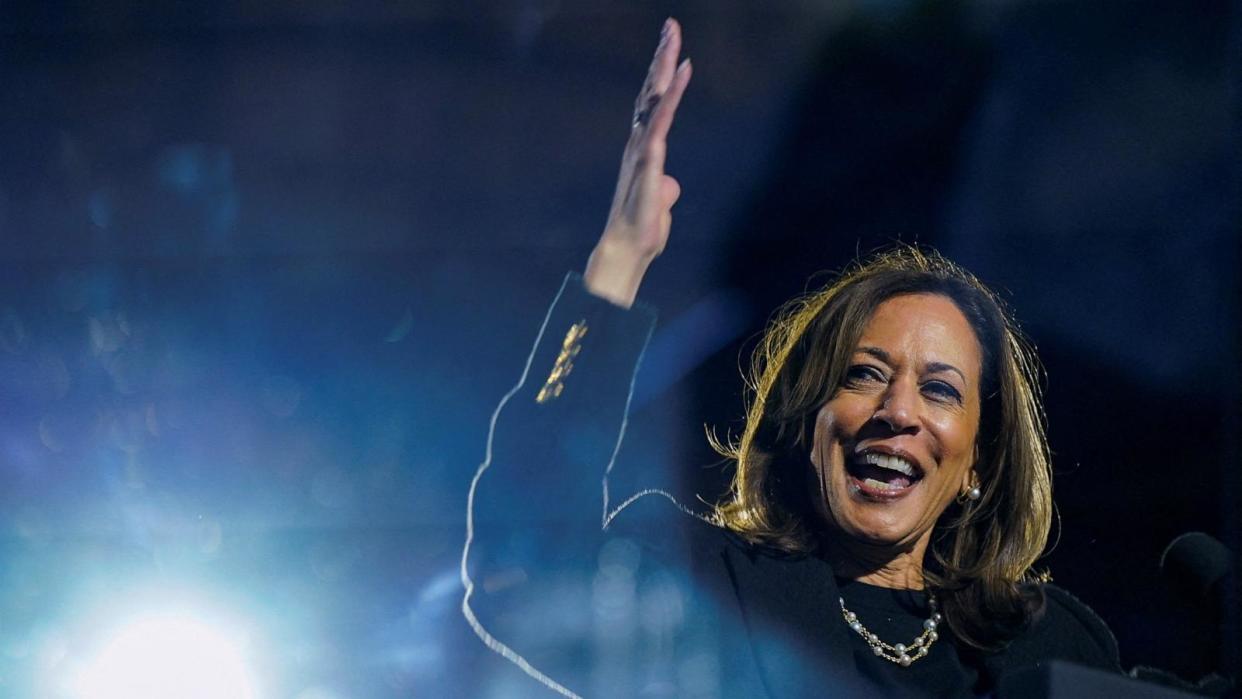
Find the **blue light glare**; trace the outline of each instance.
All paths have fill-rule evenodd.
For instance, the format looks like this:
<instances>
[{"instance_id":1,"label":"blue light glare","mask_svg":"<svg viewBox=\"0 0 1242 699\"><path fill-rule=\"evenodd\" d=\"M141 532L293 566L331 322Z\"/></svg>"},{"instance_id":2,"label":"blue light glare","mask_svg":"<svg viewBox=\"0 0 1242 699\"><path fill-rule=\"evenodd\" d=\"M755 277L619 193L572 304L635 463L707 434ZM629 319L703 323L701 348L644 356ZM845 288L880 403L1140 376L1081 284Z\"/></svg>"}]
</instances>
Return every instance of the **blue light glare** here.
<instances>
[{"instance_id":1,"label":"blue light glare","mask_svg":"<svg viewBox=\"0 0 1242 699\"><path fill-rule=\"evenodd\" d=\"M189 612L169 611L148 613L122 623L73 675L69 695L73 699L164 699L174 695L186 699L263 699L248 652L250 641L245 635Z\"/></svg>"}]
</instances>

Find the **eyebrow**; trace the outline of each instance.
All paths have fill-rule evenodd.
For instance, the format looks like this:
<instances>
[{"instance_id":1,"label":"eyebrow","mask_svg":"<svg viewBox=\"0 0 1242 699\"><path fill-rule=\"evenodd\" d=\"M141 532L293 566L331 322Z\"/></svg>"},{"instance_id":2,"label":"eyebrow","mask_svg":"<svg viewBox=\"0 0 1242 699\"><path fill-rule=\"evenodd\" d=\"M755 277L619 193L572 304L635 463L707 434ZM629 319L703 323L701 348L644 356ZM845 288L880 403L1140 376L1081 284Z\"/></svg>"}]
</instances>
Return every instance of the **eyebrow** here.
<instances>
[{"instance_id":1,"label":"eyebrow","mask_svg":"<svg viewBox=\"0 0 1242 699\"><path fill-rule=\"evenodd\" d=\"M964 384L968 386L969 382L963 372L956 367L950 364L942 362L931 362L926 365L926 370L931 373L936 373L948 371L958 374L961 378ZM857 351L873 356L890 365L893 363L888 353L881 348L868 346L857 348Z\"/></svg>"}]
</instances>

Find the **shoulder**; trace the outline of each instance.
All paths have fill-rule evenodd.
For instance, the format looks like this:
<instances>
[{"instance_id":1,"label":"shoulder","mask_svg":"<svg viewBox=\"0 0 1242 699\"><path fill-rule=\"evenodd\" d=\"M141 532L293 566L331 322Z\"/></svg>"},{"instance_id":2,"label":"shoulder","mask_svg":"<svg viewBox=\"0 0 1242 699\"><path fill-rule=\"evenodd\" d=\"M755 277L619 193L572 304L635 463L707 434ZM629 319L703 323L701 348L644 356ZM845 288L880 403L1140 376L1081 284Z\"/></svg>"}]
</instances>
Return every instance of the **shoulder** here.
<instances>
[{"instance_id":1,"label":"shoulder","mask_svg":"<svg viewBox=\"0 0 1242 699\"><path fill-rule=\"evenodd\" d=\"M834 572L827 562L814 556L789 552L750 542L736 532L722 528L718 528L701 541L710 543L699 550L711 559L704 568L717 571L728 590L746 608L757 616L805 622L808 618L808 610L831 610L823 604L825 599L835 600L837 596Z\"/></svg>"},{"instance_id":2,"label":"shoulder","mask_svg":"<svg viewBox=\"0 0 1242 699\"><path fill-rule=\"evenodd\" d=\"M1035 614L1028 629L1012 643L1006 654L1011 656L1010 660L1018 664L1039 663L1050 660L1064 660L1107 670L1121 672L1117 642L1107 624L1086 604L1064 589L1050 584L1042 584L1037 590L1042 593L1044 601L1042 609Z\"/></svg>"},{"instance_id":3,"label":"shoulder","mask_svg":"<svg viewBox=\"0 0 1242 699\"><path fill-rule=\"evenodd\" d=\"M1115 660L1118 655L1117 641L1105 621L1087 605L1069 592L1054 585L1048 584L1043 586L1046 600L1045 615L1052 615L1052 622L1060 627L1080 630L1088 635L1096 646Z\"/></svg>"}]
</instances>

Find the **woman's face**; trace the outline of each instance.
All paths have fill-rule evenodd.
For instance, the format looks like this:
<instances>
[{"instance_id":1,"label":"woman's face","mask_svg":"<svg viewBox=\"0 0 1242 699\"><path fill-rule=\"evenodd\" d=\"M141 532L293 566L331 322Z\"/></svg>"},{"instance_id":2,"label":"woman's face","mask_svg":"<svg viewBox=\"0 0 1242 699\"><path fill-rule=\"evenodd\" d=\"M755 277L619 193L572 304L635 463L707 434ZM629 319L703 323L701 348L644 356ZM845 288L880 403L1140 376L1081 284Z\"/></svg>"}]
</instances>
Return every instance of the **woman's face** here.
<instances>
[{"instance_id":1,"label":"woman's face","mask_svg":"<svg viewBox=\"0 0 1242 699\"><path fill-rule=\"evenodd\" d=\"M945 296L931 294L895 296L880 305L866 325L846 372L844 383L817 414L811 456L822 497L817 499L821 515L844 534L868 544L907 548L919 543L925 546L933 526L948 504L970 485L980 414L981 351L973 330L957 306Z\"/></svg>"}]
</instances>

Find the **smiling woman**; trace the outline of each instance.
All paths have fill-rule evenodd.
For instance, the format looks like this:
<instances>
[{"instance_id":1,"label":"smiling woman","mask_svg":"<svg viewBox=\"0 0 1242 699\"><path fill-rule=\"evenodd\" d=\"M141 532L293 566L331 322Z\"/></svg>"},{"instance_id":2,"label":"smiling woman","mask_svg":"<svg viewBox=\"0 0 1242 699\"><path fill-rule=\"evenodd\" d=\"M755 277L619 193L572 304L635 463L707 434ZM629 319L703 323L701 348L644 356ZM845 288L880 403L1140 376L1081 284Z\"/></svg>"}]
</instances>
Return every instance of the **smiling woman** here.
<instances>
[{"instance_id":1,"label":"smiling woman","mask_svg":"<svg viewBox=\"0 0 1242 699\"><path fill-rule=\"evenodd\" d=\"M981 650L1001 646L1028 622L1041 603L1029 569L1045 546L1051 519L1051 478L1035 375L1036 359L994 295L969 273L939 255L905 247L881 254L845 273L831 286L788 304L769 329L755 356L752 385L755 391L741 440L721 450L738 464L731 498L716 509L719 522L752 543L788 553L823 555L840 576L889 588L908 589L938 588L947 623L962 641Z\"/></svg>"},{"instance_id":2,"label":"smiling woman","mask_svg":"<svg viewBox=\"0 0 1242 699\"><path fill-rule=\"evenodd\" d=\"M521 378L494 413L485 459L472 481L462 565L463 612L484 643L554 690L576 697L574 652L520 632L520 606L533 598L553 601L539 618L596 619L592 637L608 675L592 687L591 696L975 696L1029 688L1031 674L1060 659L1112 672L1120 671L1115 639L1089 608L1032 571L1047 542L1052 512L1050 468L1033 354L995 294L969 273L935 253L902 246L859 263L826 288L791 302L770 326L756 353L745 429L736 443L715 445L737 468L729 495L709 512L644 521L647 490L613 507L608 482L624 435L635 373L655 319L634 301L649 264L664 250L680 185L663 171L667 132L692 72L688 61L678 62L680 27L669 20L639 99L608 222L581 278L569 276L547 314ZM579 589L534 561L599 560L599 569ZM603 473L602 506L566 495L575 481L594 482ZM654 589L639 586L644 558L671 560L675 574L657 573ZM489 535L474 526L476 511L502 523ZM652 636L637 639L632 617L639 617ZM661 648L669 655L644 664L633 662ZM676 541L687 542L684 556L669 555ZM593 601L585 611L574 607L575 598Z\"/></svg>"}]
</instances>

